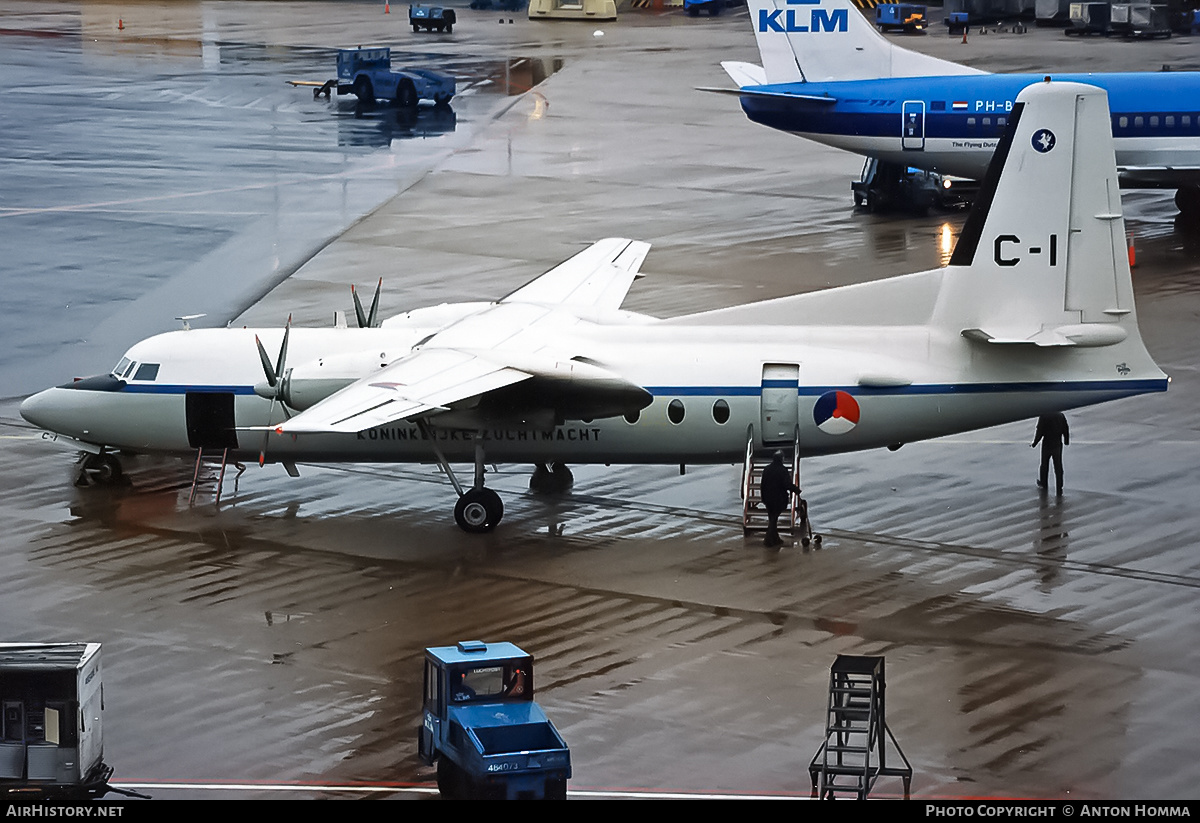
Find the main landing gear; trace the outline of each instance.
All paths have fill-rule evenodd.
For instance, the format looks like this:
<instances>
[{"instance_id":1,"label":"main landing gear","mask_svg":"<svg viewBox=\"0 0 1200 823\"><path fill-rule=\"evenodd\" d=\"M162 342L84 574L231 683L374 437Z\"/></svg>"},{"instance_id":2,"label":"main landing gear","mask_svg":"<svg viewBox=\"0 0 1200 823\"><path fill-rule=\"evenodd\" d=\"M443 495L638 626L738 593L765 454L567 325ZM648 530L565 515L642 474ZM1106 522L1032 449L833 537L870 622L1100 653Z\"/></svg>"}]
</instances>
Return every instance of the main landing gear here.
<instances>
[{"instance_id":1,"label":"main landing gear","mask_svg":"<svg viewBox=\"0 0 1200 823\"><path fill-rule=\"evenodd\" d=\"M573 475L568 467L560 462L554 462L549 468L543 463L536 464L529 483L530 490L539 494L555 494L563 492L570 488L573 483Z\"/></svg>"},{"instance_id":2,"label":"main landing gear","mask_svg":"<svg viewBox=\"0 0 1200 823\"><path fill-rule=\"evenodd\" d=\"M476 443L474 458L474 483L471 489L464 490L453 470L438 446L431 426L423 420L418 420L417 424L423 435L432 445L439 464L459 495L454 511L455 521L460 528L469 533L484 533L492 531L503 517L504 509L502 501L496 492L484 487L484 450L482 444Z\"/></svg>"},{"instance_id":3,"label":"main landing gear","mask_svg":"<svg viewBox=\"0 0 1200 823\"><path fill-rule=\"evenodd\" d=\"M482 533L492 531L502 518L504 510L502 500L496 492L480 485L463 492L455 505L454 517L458 526L468 533Z\"/></svg>"}]
</instances>

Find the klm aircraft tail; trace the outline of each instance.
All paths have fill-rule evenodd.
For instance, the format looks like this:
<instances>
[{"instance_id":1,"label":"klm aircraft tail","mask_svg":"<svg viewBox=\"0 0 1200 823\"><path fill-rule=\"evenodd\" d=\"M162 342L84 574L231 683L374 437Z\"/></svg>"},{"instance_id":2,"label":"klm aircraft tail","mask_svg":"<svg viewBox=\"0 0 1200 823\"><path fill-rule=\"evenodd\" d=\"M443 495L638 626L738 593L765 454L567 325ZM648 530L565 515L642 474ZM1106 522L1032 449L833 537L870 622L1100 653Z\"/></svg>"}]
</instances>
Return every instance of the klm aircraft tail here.
<instances>
[{"instance_id":1,"label":"klm aircraft tail","mask_svg":"<svg viewBox=\"0 0 1200 823\"><path fill-rule=\"evenodd\" d=\"M762 69L743 63L722 63L723 67L740 86L803 82L818 82L903 77L981 74L979 70L904 49L885 39L849 0L747 0L763 65Z\"/></svg>"}]
</instances>

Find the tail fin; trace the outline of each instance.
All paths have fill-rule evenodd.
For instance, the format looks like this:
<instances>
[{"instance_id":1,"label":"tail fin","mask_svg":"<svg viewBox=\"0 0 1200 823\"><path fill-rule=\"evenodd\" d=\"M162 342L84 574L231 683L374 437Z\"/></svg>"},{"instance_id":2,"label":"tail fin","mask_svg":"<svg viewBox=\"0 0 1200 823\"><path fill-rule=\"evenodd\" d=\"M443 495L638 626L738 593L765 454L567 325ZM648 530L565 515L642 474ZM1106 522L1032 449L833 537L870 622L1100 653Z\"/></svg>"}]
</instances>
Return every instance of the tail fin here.
<instances>
[{"instance_id":1,"label":"tail fin","mask_svg":"<svg viewBox=\"0 0 1200 823\"><path fill-rule=\"evenodd\" d=\"M876 78L981 74L979 70L904 49L886 40L849 0L748 0L750 15L768 84L872 79Z\"/></svg>"},{"instance_id":2,"label":"tail fin","mask_svg":"<svg viewBox=\"0 0 1200 823\"><path fill-rule=\"evenodd\" d=\"M982 343L1096 347L1138 338L1106 91L1082 84L1046 82L1025 88L1018 96L1006 136L996 150L981 192L952 255L937 312L944 321L956 323L964 336Z\"/></svg>"}]
</instances>

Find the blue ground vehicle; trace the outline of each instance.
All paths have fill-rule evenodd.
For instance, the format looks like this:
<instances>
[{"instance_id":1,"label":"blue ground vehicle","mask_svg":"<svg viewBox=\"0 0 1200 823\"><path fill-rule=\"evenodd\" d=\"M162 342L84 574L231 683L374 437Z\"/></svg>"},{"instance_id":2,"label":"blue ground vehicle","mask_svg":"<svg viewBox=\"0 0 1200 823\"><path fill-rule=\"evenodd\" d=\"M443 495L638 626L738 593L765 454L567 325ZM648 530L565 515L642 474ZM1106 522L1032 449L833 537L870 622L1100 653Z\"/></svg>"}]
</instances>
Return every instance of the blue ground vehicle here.
<instances>
[{"instance_id":1,"label":"blue ground vehicle","mask_svg":"<svg viewBox=\"0 0 1200 823\"><path fill-rule=\"evenodd\" d=\"M399 107L414 108L421 99L431 100L438 104L447 104L456 92L455 80L451 76L427 69L407 68L395 70L391 68L390 48L384 47L340 49L337 60L337 89L339 94L353 93L362 101L370 103L378 99L394 100Z\"/></svg>"},{"instance_id":2,"label":"blue ground vehicle","mask_svg":"<svg viewBox=\"0 0 1200 823\"><path fill-rule=\"evenodd\" d=\"M440 7L416 4L409 6L409 20L414 33L420 31L422 27L428 31L451 32L456 21L456 14L454 10Z\"/></svg>"},{"instance_id":3,"label":"blue ground vehicle","mask_svg":"<svg viewBox=\"0 0 1200 823\"><path fill-rule=\"evenodd\" d=\"M437 763L438 788L445 798L566 799L566 782L571 775L570 752L558 732L534 700L533 658L512 643L465 641L454 646L426 648L424 678L423 723L418 736L418 753L425 764Z\"/></svg>"},{"instance_id":4,"label":"blue ground vehicle","mask_svg":"<svg viewBox=\"0 0 1200 823\"><path fill-rule=\"evenodd\" d=\"M711 16L718 16L724 8L734 5L730 0L684 0L684 9L688 15L694 17L699 15L701 11L705 11Z\"/></svg>"},{"instance_id":5,"label":"blue ground vehicle","mask_svg":"<svg viewBox=\"0 0 1200 823\"><path fill-rule=\"evenodd\" d=\"M901 30L908 32L923 31L927 26L927 6L904 3L888 3L876 5L876 24L880 31Z\"/></svg>"}]
</instances>

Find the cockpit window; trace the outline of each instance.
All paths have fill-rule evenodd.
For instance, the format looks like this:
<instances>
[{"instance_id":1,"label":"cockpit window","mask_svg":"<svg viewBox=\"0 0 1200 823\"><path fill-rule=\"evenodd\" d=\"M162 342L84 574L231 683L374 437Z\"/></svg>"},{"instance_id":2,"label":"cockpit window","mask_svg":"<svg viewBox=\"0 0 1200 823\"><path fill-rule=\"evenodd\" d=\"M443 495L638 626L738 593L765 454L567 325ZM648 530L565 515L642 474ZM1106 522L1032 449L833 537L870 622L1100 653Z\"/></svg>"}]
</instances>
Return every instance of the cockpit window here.
<instances>
[{"instance_id":1,"label":"cockpit window","mask_svg":"<svg viewBox=\"0 0 1200 823\"><path fill-rule=\"evenodd\" d=\"M154 381L157 377L160 364L143 363L137 370L133 379L140 381Z\"/></svg>"},{"instance_id":2,"label":"cockpit window","mask_svg":"<svg viewBox=\"0 0 1200 823\"><path fill-rule=\"evenodd\" d=\"M126 369L131 365L131 361L127 358L123 357L111 372L112 376L119 378L123 376Z\"/></svg>"},{"instance_id":3,"label":"cockpit window","mask_svg":"<svg viewBox=\"0 0 1200 823\"><path fill-rule=\"evenodd\" d=\"M133 371L136 367L136 362L131 361L122 374L121 377L125 378L129 378Z\"/></svg>"}]
</instances>

